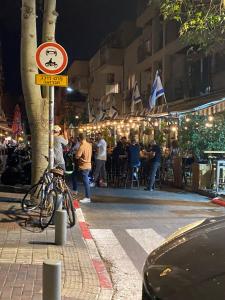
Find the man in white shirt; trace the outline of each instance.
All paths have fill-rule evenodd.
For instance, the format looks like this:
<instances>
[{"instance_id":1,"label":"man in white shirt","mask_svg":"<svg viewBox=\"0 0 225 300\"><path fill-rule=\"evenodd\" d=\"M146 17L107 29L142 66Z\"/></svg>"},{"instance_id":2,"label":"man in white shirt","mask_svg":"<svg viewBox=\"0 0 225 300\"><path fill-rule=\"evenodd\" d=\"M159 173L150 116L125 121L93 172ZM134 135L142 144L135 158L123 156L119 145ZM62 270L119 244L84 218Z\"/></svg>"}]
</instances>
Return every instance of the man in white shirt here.
<instances>
[{"instance_id":1,"label":"man in white shirt","mask_svg":"<svg viewBox=\"0 0 225 300\"><path fill-rule=\"evenodd\" d=\"M107 144L105 140L103 138L101 133L98 133L98 142L96 146L97 147L96 154L95 167L94 176L94 181L91 185L91 187L94 187L98 181L99 179L100 183L101 188L102 187L106 187L107 185L107 175L105 166L107 158Z\"/></svg>"},{"instance_id":2,"label":"man in white shirt","mask_svg":"<svg viewBox=\"0 0 225 300\"><path fill-rule=\"evenodd\" d=\"M59 125L55 125L54 128L54 165L60 167L64 170L65 170L65 161L63 155L63 146L65 146L68 144L68 140L67 133L65 130L63 135L61 135L61 128Z\"/></svg>"}]
</instances>

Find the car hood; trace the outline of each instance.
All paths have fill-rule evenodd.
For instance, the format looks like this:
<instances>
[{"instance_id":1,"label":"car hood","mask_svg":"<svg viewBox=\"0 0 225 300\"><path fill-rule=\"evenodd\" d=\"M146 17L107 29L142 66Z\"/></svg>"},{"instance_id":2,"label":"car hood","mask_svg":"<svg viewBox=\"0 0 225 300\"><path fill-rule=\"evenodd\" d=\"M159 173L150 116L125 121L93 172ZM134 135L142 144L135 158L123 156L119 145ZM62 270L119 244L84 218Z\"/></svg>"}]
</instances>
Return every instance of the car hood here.
<instances>
[{"instance_id":1,"label":"car hood","mask_svg":"<svg viewBox=\"0 0 225 300\"><path fill-rule=\"evenodd\" d=\"M144 268L144 272L145 282L152 288L159 299L183 299L181 300L190 299L225 299L225 216L222 217L207 219L202 223L193 229L187 231L173 238L151 253L146 261Z\"/></svg>"}]
</instances>

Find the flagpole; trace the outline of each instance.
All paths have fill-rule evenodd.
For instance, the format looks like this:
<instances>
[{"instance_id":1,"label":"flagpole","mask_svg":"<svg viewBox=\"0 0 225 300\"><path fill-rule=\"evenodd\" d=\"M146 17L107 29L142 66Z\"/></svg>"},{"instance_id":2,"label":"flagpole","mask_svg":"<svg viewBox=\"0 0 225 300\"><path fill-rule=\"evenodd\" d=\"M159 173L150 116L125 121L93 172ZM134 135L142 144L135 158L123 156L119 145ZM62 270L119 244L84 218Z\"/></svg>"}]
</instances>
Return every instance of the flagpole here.
<instances>
[{"instance_id":1,"label":"flagpole","mask_svg":"<svg viewBox=\"0 0 225 300\"><path fill-rule=\"evenodd\" d=\"M165 104L167 104L167 100L164 92L164 96Z\"/></svg>"},{"instance_id":2,"label":"flagpole","mask_svg":"<svg viewBox=\"0 0 225 300\"><path fill-rule=\"evenodd\" d=\"M91 116L90 103L90 99L88 95L88 104L87 102L88 106L88 114L89 124L91 121Z\"/></svg>"}]
</instances>

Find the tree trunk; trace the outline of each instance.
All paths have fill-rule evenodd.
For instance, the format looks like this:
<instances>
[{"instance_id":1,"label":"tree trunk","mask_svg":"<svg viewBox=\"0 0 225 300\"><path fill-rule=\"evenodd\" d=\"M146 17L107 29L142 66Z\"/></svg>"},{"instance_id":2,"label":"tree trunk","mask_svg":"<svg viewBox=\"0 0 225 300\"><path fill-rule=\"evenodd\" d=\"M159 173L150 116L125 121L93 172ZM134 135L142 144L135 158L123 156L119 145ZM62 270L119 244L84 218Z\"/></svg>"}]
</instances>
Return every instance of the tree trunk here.
<instances>
[{"instance_id":1,"label":"tree trunk","mask_svg":"<svg viewBox=\"0 0 225 300\"><path fill-rule=\"evenodd\" d=\"M32 159L32 183L37 182L47 165L47 162L44 156L48 156L48 111L48 97L42 97L41 89L39 85L35 85L35 74L38 74L35 57L37 45L36 18L36 0L22 0L21 21L21 74L23 91L25 102L31 133ZM43 30L46 34L54 36L56 19L55 10L56 0L47 0L45 6L48 11L43 14L47 16L44 20ZM54 16L52 18L54 26L50 20L50 15Z\"/></svg>"}]
</instances>

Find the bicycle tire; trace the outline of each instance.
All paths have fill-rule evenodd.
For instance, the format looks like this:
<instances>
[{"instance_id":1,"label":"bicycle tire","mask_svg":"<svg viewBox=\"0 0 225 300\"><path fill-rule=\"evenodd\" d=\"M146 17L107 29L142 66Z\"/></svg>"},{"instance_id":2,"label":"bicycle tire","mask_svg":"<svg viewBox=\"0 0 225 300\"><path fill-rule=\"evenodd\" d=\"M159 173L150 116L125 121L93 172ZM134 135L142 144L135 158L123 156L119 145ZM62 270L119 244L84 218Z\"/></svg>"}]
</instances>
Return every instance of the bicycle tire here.
<instances>
[{"instance_id":1,"label":"bicycle tire","mask_svg":"<svg viewBox=\"0 0 225 300\"><path fill-rule=\"evenodd\" d=\"M71 194L69 190L68 190L64 193L63 198L64 196L63 202L64 206L66 209L68 217L68 222L70 227L73 227L75 225L76 221L75 212L75 208L74 208Z\"/></svg>"},{"instance_id":2,"label":"bicycle tire","mask_svg":"<svg viewBox=\"0 0 225 300\"><path fill-rule=\"evenodd\" d=\"M41 228L44 229L48 227L52 221L56 210L56 204L58 197L58 192L53 189L49 191L45 197L45 198L40 208L40 217L39 219Z\"/></svg>"},{"instance_id":3,"label":"bicycle tire","mask_svg":"<svg viewBox=\"0 0 225 300\"><path fill-rule=\"evenodd\" d=\"M24 212L26 212L34 210L40 205L42 199L41 198L39 199L40 195L41 192L43 187L43 183L39 182L37 183L31 187L28 191L24 196L21 202L21 207ZM37 195L38 196L34 197L40 201L37 202L34 202L34 205L32 205L32 202L31 197L37 193ZM39 187L39 191L38 189Z\"/></svg>"}]
</instances>

